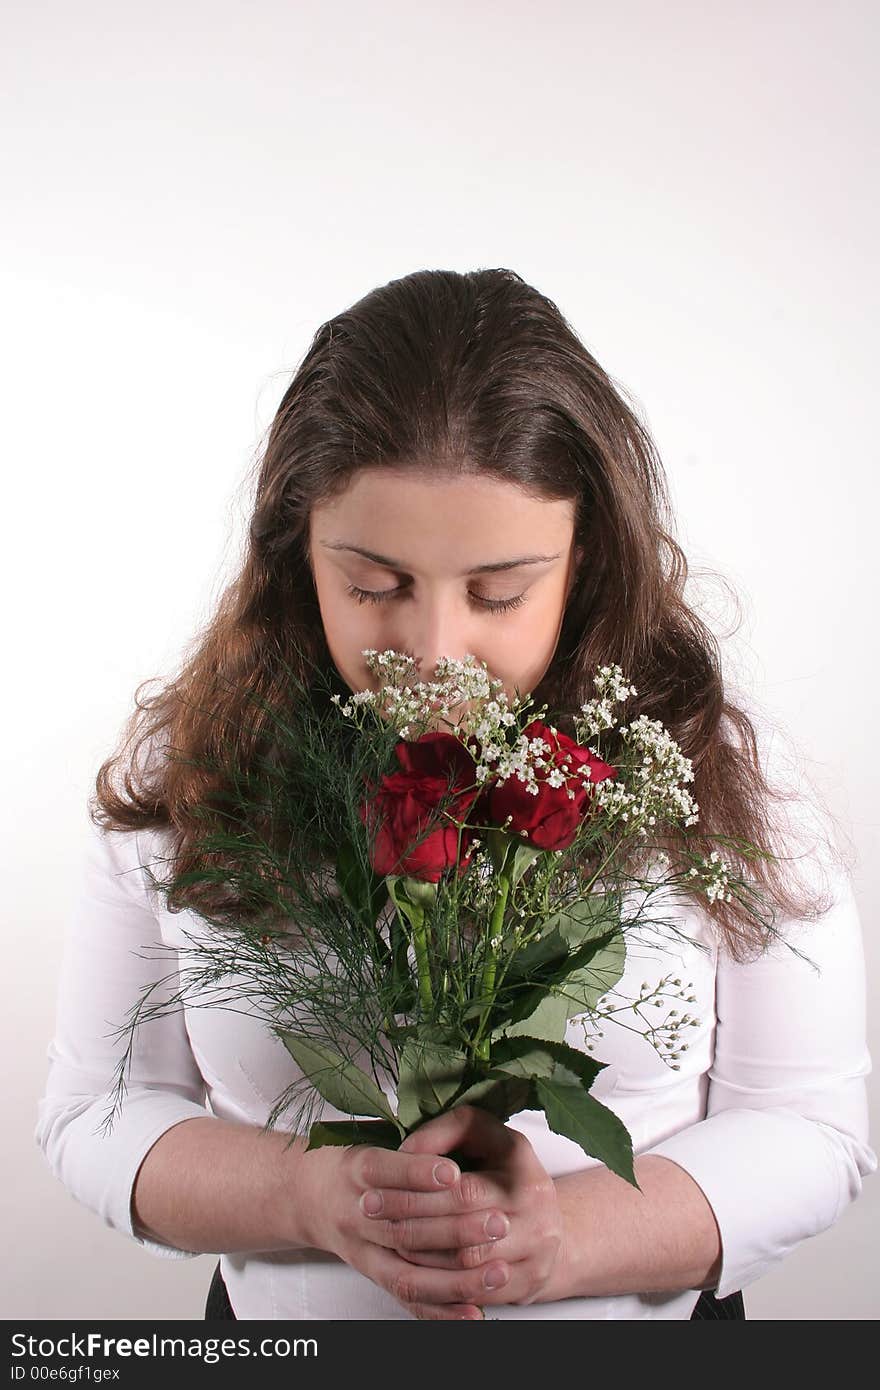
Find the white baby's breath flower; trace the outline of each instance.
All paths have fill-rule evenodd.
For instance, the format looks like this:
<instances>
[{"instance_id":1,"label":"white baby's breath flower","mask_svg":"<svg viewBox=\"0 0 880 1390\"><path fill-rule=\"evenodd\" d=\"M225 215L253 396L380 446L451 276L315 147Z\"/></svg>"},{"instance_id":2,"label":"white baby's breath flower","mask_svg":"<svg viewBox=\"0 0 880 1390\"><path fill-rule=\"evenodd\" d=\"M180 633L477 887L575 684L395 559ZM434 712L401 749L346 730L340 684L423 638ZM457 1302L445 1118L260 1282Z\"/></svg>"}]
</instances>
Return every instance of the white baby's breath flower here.
<instances>
[{"instance_id":1,"label":"white baby's breath flower","mask_svg":"<svg viewBox=\"0 0 880 1390\"><path fill-rule=\"evenodd\" d=\"M418 681L418 666L414 659L391 648L383 652L364 648L362 656L381 687L379 691L354 692L342 710L349 718L362 706L376 707L404 738L415 739L444 720L474 758L476 785L491 781L500 787L515 777L531 797L538 797L542 784L564 792L570 801L587 792L596 814L619 826L627 836L647 838L649 828L668 821L686 826L697 823L699 806L684 786L694 778L692 763L659 722L642 715L617 730L631 754L616 776L593 783L590 766L573 766L559 751L557 728L548 724L548 740L516 732L532 703L530 693L510 701L502 681L491 677L486 664L469 653L461 660L442 657L436 662L433 681ZM574 720L576 741L599 757L599 736L617 725L615 708L637 693L618 665L601 666L593 679L597 696L580 707L581 717ZM710 897L728 893L727 882L713 877L704 885Z\"/></svg>"},{"instance_id":2,"label":"white baby's breath flower","mask_svg":"<svg viewBox=\"0 0 880 1390\"><path fill-rule=\"evenodd\" d=\"M723 860L717 851L712 851L710 855L701 859L698 864L689 870L689 876L696 877L711 903L719 899L732 902L732 895L730 891L730 880L731 866Z\"/></svg>"}]
</instances>

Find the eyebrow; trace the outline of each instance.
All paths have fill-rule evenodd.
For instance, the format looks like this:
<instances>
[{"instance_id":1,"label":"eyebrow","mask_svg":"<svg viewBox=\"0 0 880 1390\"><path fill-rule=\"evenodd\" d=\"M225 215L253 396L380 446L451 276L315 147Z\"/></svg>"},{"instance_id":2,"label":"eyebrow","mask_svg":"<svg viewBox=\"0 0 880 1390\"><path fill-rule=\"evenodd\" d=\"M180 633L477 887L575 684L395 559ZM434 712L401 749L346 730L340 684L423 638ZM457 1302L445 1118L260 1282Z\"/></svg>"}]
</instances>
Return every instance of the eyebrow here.
<instances>
[{"instance_id":1,"label":"eyebrow","mask_svg":"<svg viewBox=\"0 0 880 1390\"><path fill-rule=\"evenodd\" d=\"M533 555L479 565L465 572L464 575L501 572L528 565L543 563L559 558L562 552L551 555ZM405 572L405 567L395 560L375 553L360 547L336 540L320 542L324 547L334 550L351 551L379 565L400 573Z\"/></svg>"}]
</instances>

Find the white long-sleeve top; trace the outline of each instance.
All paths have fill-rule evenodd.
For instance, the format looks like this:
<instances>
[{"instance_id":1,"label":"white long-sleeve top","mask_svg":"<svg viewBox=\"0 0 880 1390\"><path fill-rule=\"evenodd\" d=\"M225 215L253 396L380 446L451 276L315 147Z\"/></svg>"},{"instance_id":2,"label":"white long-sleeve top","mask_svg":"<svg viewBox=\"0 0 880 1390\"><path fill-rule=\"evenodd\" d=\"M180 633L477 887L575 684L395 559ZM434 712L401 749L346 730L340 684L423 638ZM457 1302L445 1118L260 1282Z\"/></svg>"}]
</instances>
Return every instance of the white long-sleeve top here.
<instances>
[{"instance_id":1,"label":"white long-sleeve top","mask_svg":"<svg viewBox=\"0 0 880 1390\"><path fill-rule=\"evenodd\" d=\"M698 904L675 907L676 925L687 941L653 929L628 935L626 973L604 1004L663 997L605 1021L600 1037L572 1019L566 1038L606 1063L591 1093L616 1112L631 1133L635 1154L664 1154L693 1177L710 1203L720 1230L723 1260L715 1295L721 1298L756 1281L799 1243L832 1227L878 1164L869 1142L865 1079L872 1067L866 1040L866 987L861 925L848 874L833 877L835 904L817 922L776 924L819 970L779 943L753 963L737 964L718 946L706 913ZM124 1102L108 1135L102 1125L113 1105L113 1083L124 1046L113 1034L147 985L169 976L191 942L210 929L192 913L169 914L143 868L167 874L168 832L105 832L87 824L82 878L68 918L54 1034L48 1048L49 1072L34 1134L54 1173L78 1201L156 1256L186 1258L196 1254L142 1238L132 1226L131 1194L140 1163L162 1134L183 1120L208 1114L261 1127L280 1093L300 1074L287 1050L262 1019L216 1007L184 1005L137 1028ZM312 1248L221 1255L221 1269L238 1319L409 1318L410 1314L387 1292L334 1256ZM688 1319L701 1290L569 1299L552 1303L488 1306L488 1318ZM542 1111L524 1111L507 1122L527 1136L548 1173L555 1177L595 1165L578 1145L550 1130ZM675 1070L670 1063L670 1048L648 1041L673 1008L689 1019L680 1029ZM313 1118L346 1118L326 1103Z\"/></svg>"}]
</instances>

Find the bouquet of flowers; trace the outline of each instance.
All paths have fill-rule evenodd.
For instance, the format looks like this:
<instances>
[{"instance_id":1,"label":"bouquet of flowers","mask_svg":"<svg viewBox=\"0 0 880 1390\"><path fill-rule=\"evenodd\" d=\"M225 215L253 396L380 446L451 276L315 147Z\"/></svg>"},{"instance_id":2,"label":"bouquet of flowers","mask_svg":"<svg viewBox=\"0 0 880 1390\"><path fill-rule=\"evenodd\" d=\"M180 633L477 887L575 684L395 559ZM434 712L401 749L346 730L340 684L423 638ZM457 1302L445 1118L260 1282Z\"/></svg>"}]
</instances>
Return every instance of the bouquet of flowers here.
<instances>
[{"instance_id":1,"label":"bouquet of flowers","mask_svg":"<svg viewBox=\"0 0 880 1390\"><path fill-rule=\"evenodd\" d=\"M294 1106L292 1133L309 1133L309 1147L366 1143L397 1148L418 1125L462 1103L483 1107L504 1122L524 1109L542 1110L549 1125L636 1187L631 1137L617 1115L589 1093L604 1064L566 1039L570 1025L603 1023L616 1012L603 1002L624 973L627 933L650 920L653 895L677 885L693 895L737 897L747 912L760 914L757 893L718 854L687 848L699 808L687 790L693 767L659 723L642 717L625 726L614 710L636 692L618 666L601 667L593 680L597 697L583 704L566 734L525 696L510 700L482 662L440 660L432 683L418 682L410 659L395 651L362 653L380 688L342 695L291 677L292 697L283 719L271 710L272 746L267 756L227 761L210 813L215 822L200 839L200 868L154 883L174 908L178 890L199 883L231 890L228 906L198 912L213 931L186 951L172 996L151 1004L157 984L145 991L120 1032L130 1040L116 1082L118 1105L135 1029L145 1020L187 1002L259 1011L294 1059L299 1075L275 1102L267 1127ZM650 841L660 830L676 830L685 845L676 874ZM676 1014L662 1056L676 1068L681 1022ZM323 1100L350 1119L313 1119ZM601 750L613 731L618 756L607 762ZM743 858L765 852L731 840ZM231 1003L214 996L232 976ZM633 881L642 895L637 911L631 903ZM645 866L634 881L632 862Z\"/></svg>"}]
</instances>

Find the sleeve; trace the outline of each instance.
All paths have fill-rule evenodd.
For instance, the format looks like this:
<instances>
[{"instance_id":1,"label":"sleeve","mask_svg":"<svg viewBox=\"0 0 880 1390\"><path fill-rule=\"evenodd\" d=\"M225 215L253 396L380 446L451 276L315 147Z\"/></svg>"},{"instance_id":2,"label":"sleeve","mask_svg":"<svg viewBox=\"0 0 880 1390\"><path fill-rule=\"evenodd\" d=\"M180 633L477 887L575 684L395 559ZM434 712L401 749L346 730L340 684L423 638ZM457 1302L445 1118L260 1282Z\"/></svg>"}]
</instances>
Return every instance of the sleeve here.
<instances>
[{"instance_id":1,"label":"sleeve","mask_svg":"<svg viewBox=\"0 0 880 1390\"><path fill-rule=\"evenodd\" d=\"M760 1278L799 1243L830 1228L862 1191L862 1179L876 1170L879 1160L868 1144L868 1115L865 1079L872 1067L866 1040L866 980L861 925L849 875L842 873L832 884L836 901L817 921L783 934L816 964L806 963L778 941L758 960L743 965L719 956L716 980L716 1029L714 1059L710 1068L706 1117L646 1151L672 1159L698 1183L713 1209L721 1235L722 1261L715 1296L722 1298Z\"/></svg>"},{"instance_id":2,"label":"sleeve","mask_svg":"<svg viewBox=\"0 0 880 1390\"><path fill-rule=\"evenodd\" d=\"M103 831L89 822L79 884L67 922L57 1000L55 1032L47 1051L49 1070L34 1136L55 1175L74 1197L109 1224L159 1257L186 1258L201 1252L185 1251L145 1238L132 1223L131 1196L141 1161L161 1135L181 1121L210 1114L205 1103L205 1086L188 1040L182 1008L140 1024L135 1032L124 1097L108 1132L105 1122L113 1107L117 1070L125 1051L125 1041L113 1038L144 988L173 974L177 957L166 948L147 959L147 950L161 940L157 915L151 910L135 832Z\"/></svg>"}]
</instances>

